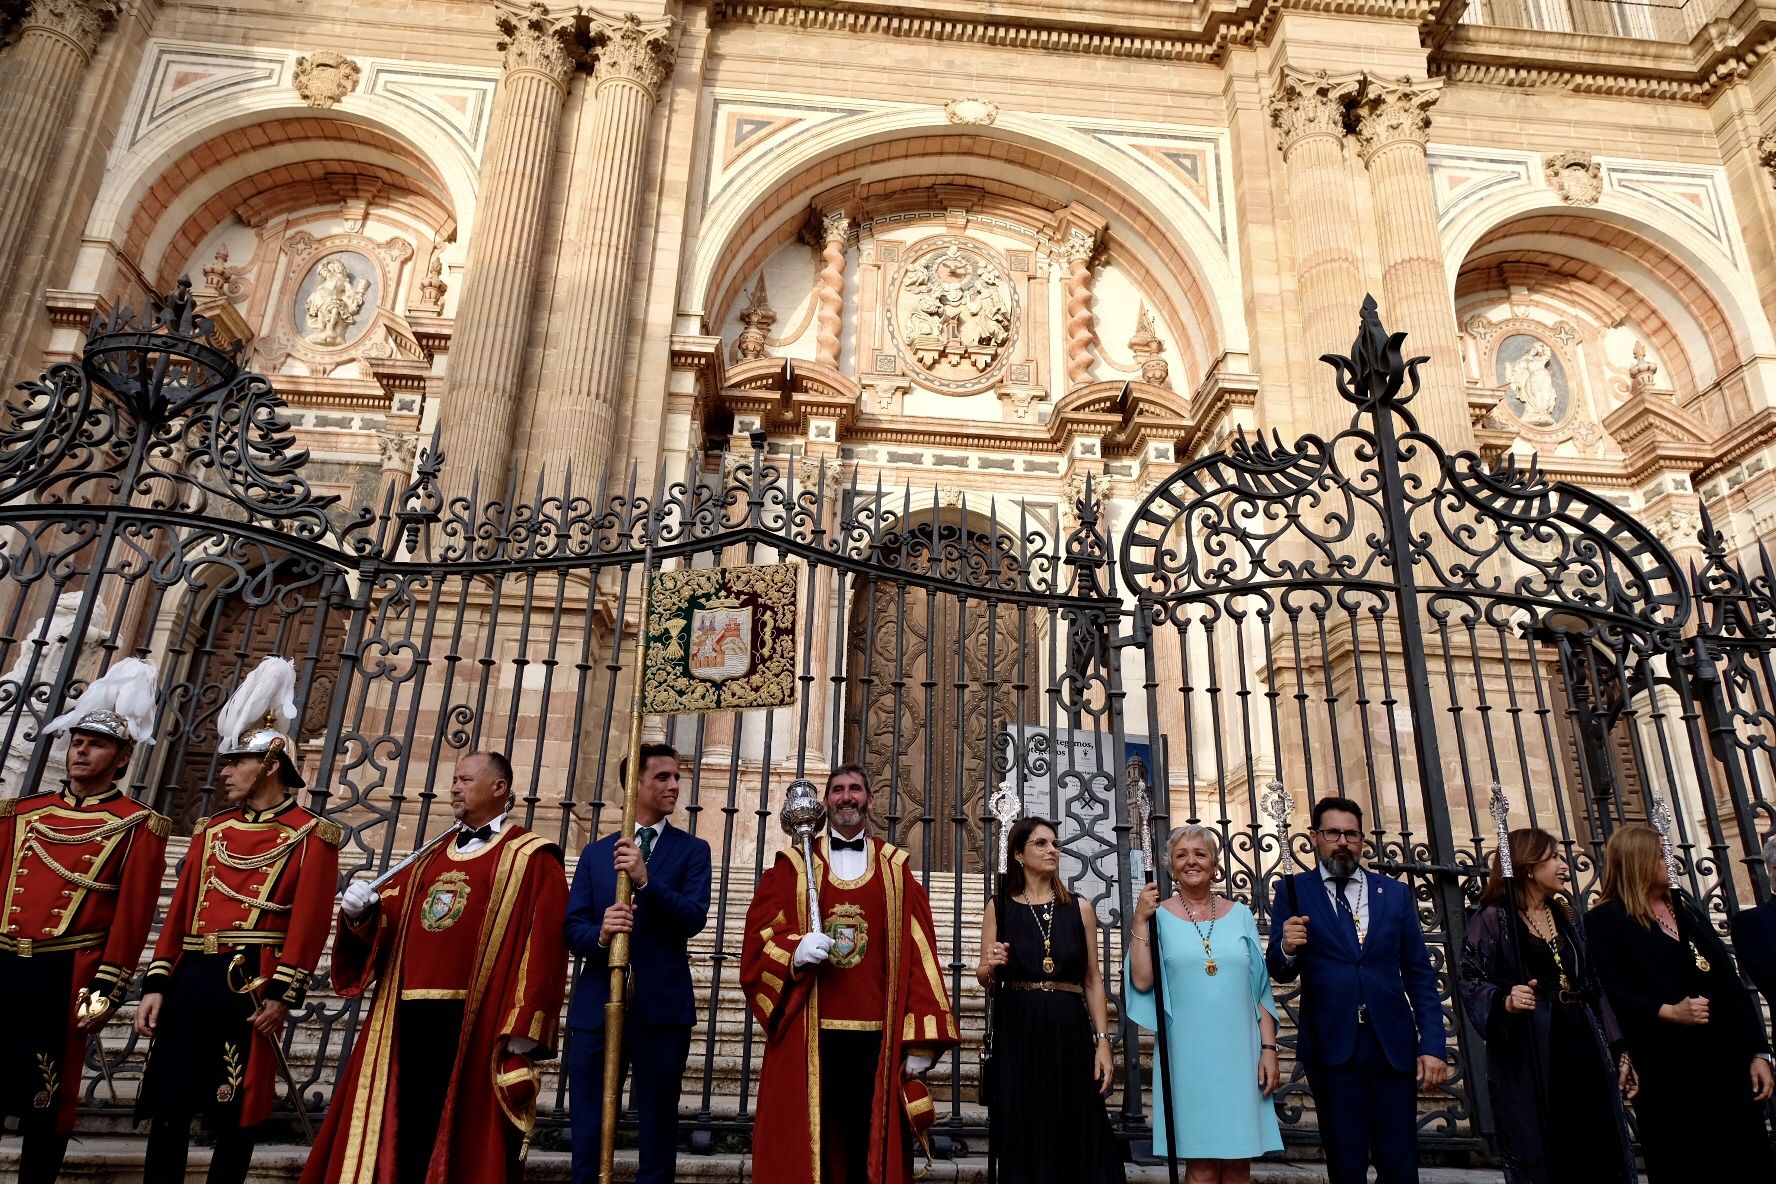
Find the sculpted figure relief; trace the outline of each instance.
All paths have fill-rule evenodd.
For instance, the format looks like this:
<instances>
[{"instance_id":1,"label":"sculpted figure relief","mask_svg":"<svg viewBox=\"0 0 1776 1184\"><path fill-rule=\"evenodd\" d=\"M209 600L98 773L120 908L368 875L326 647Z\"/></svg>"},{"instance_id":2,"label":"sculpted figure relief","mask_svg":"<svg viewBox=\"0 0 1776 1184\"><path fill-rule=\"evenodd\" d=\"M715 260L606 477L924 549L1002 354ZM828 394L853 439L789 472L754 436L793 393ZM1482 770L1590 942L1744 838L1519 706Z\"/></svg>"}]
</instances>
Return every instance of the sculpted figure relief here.
<instances>
[{"instance_id":1,"label":"sculpted figure relief","mask_svg":"<svg viewBox=\"0 0 1776 1184\"><path fill-rule=\"evenodd\" d=\"M343 260L336 257L324 260L317 266L317 282L304 304L308 328L304 338L312 345L328 347L344 344L348 330L354 325L363 308L371 284L368 278L353 278Z\"/></svg>"},{"instance_id":2,"label":"sculpted figure relief","mask_svg":"<svg viewBox=\"0 0 1776 1184\"><path fill-rule=\"evenodd\" d=\"M1552 350L1544 343L1536 340L1507 370L1507 385L1525 409L1524 422L1529 425L1548 426L1554 423L1558 396L1551 368L1553 361Z\"/></svg>"},{"instance_id":3,"label":"sculpted figure relief","mask_svg":"<svg viewBox=\"0 0 1776 1184\"><path fill-rule=\"evenodd\" d=\"M972 383L977 386L981 377L996 369L1005 356L1014 331L1014 293L1000 266L970 244L947 239L908 263L900 288L899 321L904 352L915 365L946 385Z\"/></svg>"}]
</instances>

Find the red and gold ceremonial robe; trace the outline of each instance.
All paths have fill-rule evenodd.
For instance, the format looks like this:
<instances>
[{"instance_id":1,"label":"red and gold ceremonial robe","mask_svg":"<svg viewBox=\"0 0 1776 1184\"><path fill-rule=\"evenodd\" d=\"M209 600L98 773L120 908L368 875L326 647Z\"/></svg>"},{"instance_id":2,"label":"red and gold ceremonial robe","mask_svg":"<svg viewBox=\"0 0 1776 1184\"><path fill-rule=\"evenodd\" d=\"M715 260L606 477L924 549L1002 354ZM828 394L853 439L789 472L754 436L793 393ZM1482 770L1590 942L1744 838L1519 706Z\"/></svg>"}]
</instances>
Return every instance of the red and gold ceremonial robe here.
<instances>
[{"instance_id":1,"label":"red and gold ceremonial robe","mask_svg":"<svg viewBox=\"0 0 1776 1184\"><path fill-rule=\"evenodd\" d=\"M341 919L335 941L331 976L341 996L358 996L380 982L301 1179L303 1184L390 1184L396 1177L395 1143L399 1068L396 1053L398 1005L403 999L463 999L463 1025L427 1178L430 1183L499 1181L506 1177L506 1116L494 1087L500 1053L509 1037L536 1042L533 1059L553 1057L568 971L564 932L567 886L561 849L524 828L508 822L491 842L466 854L447 841L382 886L373 924L356 928Z\"/></svg>"},{"instance_id":2,"label":"red and gold ceremonial robe","mask_svg":"<svg viewBox=\"0 0 1776 1184\"><path fill-rule=\"evenodd\" d=\"M871 838L865 874L849 882L828 875L823 843L817 848L814 872L821 886L822 928L835 942L828 964L791 974L794 951L808 928L808 873L800 850L785 850L761 878L747 916L740 973L749 1006L767 1033L753 1141L754 1177L777 1184L820 1184L822 1174L820 1029L882 1028L870 1139L870 1184L905 1184L907 1129L901 1115L901 1071L909 1046L933 1053L960 1042L939 964L929 901L903 850Z\"/></svg>"},{"instance_id":3,"label":"red and gold ceremonial robe","mask_svg":"<svg viewBox=\"0 0 1776 1184\"><path fill-rule=\"evenodd\" d=\"M342 828L304 808L292 797L263 811L237 805L198 821L143 987L143 994L168 992L181 959L189 955L239 954L246 962L241 980L264 975L261 997L299 1010L326 942L337 884ZM274 1105L277 1080L275 1049L257 1035L248 1040L244 1065L226 1062L223 1090L240 1096L239 1124L244 1128L265 1120ZM168 1039L186 1039L186 1030L157 1034L156 1047Z\"/></svg>"},{"instance_id":4,"label":"red and gold ceremonial robe","mask_svg":"<svg viewBox=\"0 0 1776 1184\"><path fill-rule=\"evenodd\" d=\"M21 959L38 959L63 952L73 955L61 1053L38 1061L33 1104L55 1108L55 1129L65 1132L72 1128L88 1034L75 1026L75 1006L82 987L119 1004L133 979L159 899L170 820L115 789L78 799L67 792L44 792L20 799L0 799L0 952Z\"/></svg>"}]
</instances>

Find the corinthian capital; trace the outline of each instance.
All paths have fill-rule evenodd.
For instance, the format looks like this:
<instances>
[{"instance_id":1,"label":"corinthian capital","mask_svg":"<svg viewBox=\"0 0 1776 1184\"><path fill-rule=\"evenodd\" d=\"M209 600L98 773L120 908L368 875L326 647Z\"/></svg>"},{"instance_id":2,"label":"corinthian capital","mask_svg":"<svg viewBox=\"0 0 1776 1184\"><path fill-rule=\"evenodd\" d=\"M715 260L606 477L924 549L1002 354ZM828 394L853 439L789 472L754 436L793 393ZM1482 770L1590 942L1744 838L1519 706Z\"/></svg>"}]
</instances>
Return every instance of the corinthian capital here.
<instances>
[{"instance_id":1,"label":"corinthian capital","mask_svg":"<svg viewBox=\"0 0 1776 1184\"><path fill-rule=\"evenodd\" d=\"M118 0L33 0L21 24L22 29L36 28L60 35L77 45L84 54L91 54L106 26L116 15L119 7Z\"/></svg>"},{"instance_id":2,"label":"corinthian capital","mask_svg":"<svg viewBox=\"0 0 1776 1184\"><path fill-rule=\"evenodd\" d=\"M1297 145L1318 135L1341 139L1345 133L1346 109L1357 94L1361 79L1359 74L1331 75L1325 70L1310 71L1286 65L1268 100L1270 122L1278 133L1278 146L1286 159Z\"/></svg>"},{"instance_id":3,"label":"corinthian capital","mask_svg":"<svg viewBox=\"0 0 1776 1184\"><path fill-rule=\"evenodd\" d=\"M495 20L501 37L498 46L504 56L504 69L507 77L522 72L542 73L563 88L567 86L576 64L576 52L573 45L575 18L572 12L554 17L542 3L532 3L527 8L502 10Z\"/></svg>"},{"instance_id":4,"label":"corinthian capital","mask_svg":"<svg viewBox=\"0 0 1776 1184\"><path fill-rule=\"evenodd\" d=\"M599 86L608 81L624 81L640 87L651 97L657 98L660 87L672 69L675 59L670 18L646 22L631 14L615 17L593 12L591 16L590 31L597 45L595 77Z\"/></svg>"},{"instance_id":5,"label":"corinthian capital","mask_svg":"<svg viewBox=\"0 0 1776 1184\"><path fill-rule=\"evenodd\" d=\"M1366 165L1375 153L1388 146L1403 142L1414 143L1422 147L1427 141L1431 121L1429 110L1439 100L1443 79L1435 79L1415 82L1408 77L1389 82L1366 77L1354 108L1359 153Z\"/></svg>"}]
</instances>

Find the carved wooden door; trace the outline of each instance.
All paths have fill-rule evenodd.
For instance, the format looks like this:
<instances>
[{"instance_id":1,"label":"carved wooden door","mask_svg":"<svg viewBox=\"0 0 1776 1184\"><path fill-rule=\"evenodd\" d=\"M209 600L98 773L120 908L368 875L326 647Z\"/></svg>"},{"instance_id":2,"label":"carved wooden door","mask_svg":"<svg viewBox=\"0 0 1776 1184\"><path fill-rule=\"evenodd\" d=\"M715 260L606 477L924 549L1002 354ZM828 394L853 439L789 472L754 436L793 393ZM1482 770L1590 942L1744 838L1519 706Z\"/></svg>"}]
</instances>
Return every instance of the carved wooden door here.
<instances>
[{"instance_id":1,"label":"carved wooden door","mask_svg":"<svg viewBox=\"0 0 1776 1184\"><path fill-rule=\"evenodd\" d=\"M871 807L876 831L909 850L915 865L937 871L980 870L984 858L983 823L992 772L992 743L1010 722L1020 651L1016 615L920 588L880 582L861 588L851 608L847 662L848 703L844 756L865 765L875 789Z\"/></svg>"}]
</instances>

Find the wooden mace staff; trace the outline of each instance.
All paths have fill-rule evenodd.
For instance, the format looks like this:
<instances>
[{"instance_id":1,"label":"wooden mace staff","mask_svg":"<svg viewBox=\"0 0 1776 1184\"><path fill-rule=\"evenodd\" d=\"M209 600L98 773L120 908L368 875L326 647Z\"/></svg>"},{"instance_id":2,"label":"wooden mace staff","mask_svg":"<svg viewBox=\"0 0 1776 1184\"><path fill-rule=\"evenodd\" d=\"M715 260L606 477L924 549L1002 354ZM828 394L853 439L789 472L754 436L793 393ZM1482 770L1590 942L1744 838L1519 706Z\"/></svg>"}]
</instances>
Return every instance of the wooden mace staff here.
<instances>
[{"instance_id":1,"label":"wooden mace staff","mask_svg":"<svg viewBox=\"0 0 1776 1184\"><path fill-rule=\"evenodd\" d=\"M609 998L605 1007L605 1055L599 1178L601 1184L612 1183L621 1068L622 1044L630 937L626 931L613 934L608 955L610 978ZM646 681L647 638L653 569L653 543L651 529L644 553L640 607L635 648L635 669L630 710L623 811L618 836L629 837L634 829L640 768L643 692ZM632 899L633 885L627 872L618 871L614 903L627 905Z\"/></svg>"}]
</instances>

